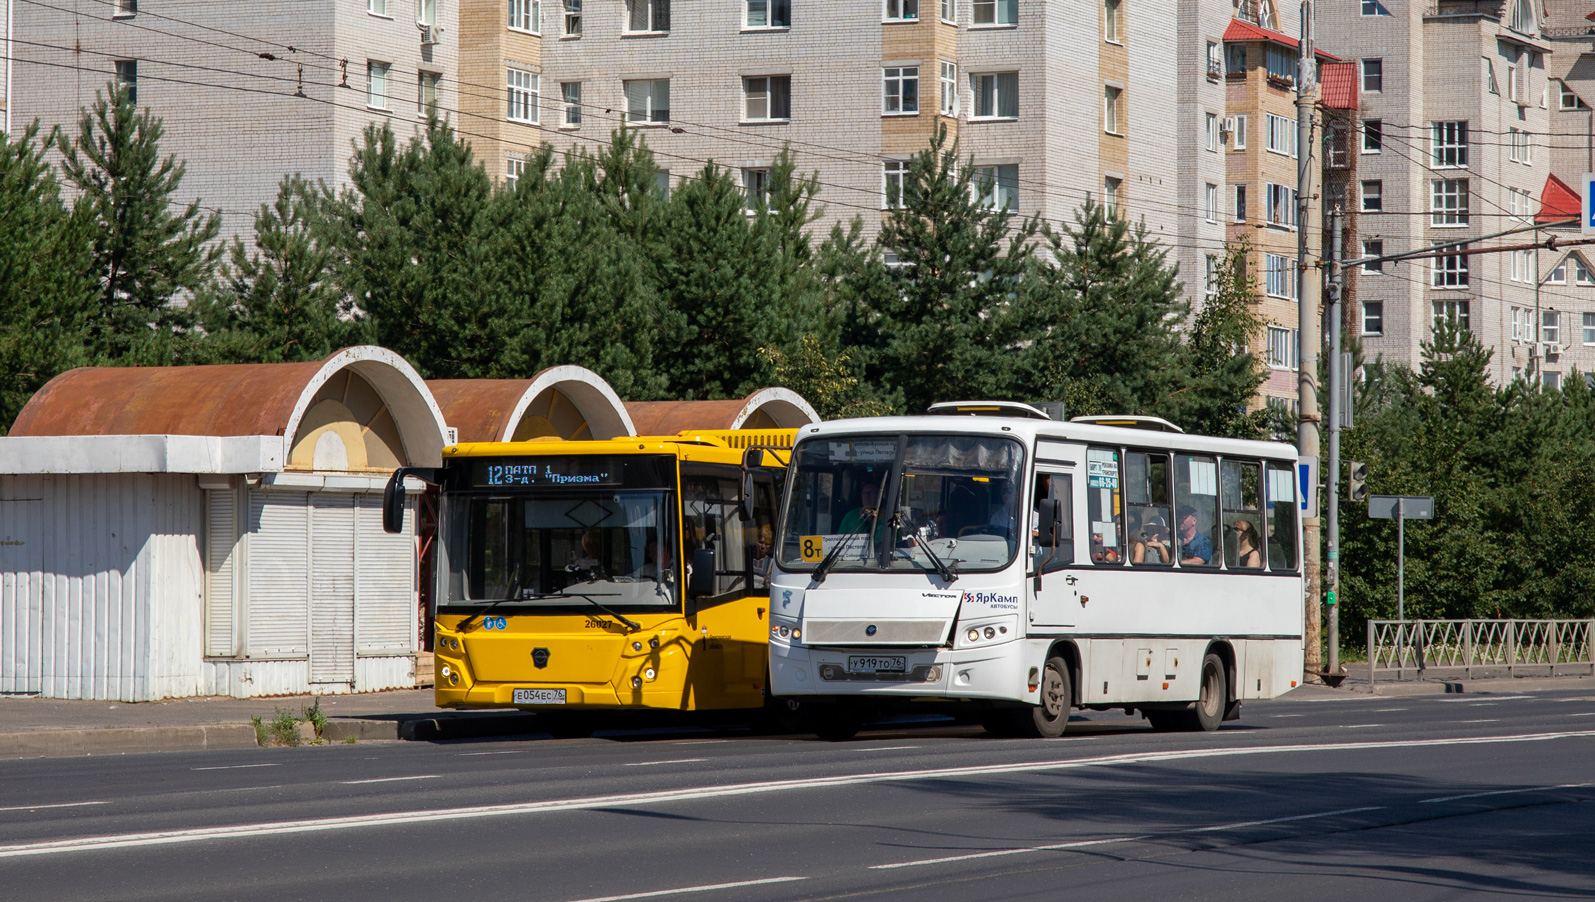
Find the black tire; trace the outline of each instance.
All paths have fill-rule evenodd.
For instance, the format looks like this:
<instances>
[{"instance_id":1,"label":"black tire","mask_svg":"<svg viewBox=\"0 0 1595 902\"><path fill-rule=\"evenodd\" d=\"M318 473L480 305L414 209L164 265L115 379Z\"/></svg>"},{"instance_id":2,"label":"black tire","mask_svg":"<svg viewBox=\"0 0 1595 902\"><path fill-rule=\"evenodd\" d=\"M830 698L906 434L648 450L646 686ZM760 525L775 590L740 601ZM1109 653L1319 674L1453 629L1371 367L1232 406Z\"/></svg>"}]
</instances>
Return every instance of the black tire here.
<instances>
[{"instance_id":1,"label":"black tire","mask_svg":"<svg viewBox=\"0 0 1595 902\"><path fill-rule=\"evenodd\" d=\"M985 732L994 737L1003 738L1010 738L1015 736L1015 721L1014 712L1009 709L993 709L983 713L979 721ZM1027 709L1024 713L1029 714Z\"/></svg>"},{"instance_id":2,"label":"black tire","mask_svg":"<svg viewBox=\"0 0 1595 902\"><path fill-rule=\"evenodd\" d=\"M1180 712L1165 710L1143 710L1143 714L1154 731L1161 732L1170 732L1181 728L1181 724L1177 716Z\"/></svg>"},{"instance_id":3,"label":"black tire","mask_svg":"<svg viewBox=\"0 0 1595 902\"><path fill-rule=\"evenodd\" d=\"M1011 712L1014 734L1027 738L1057 738L1065 732L1072 705L1072 689L1070 671L1067 661L1058 655L1048 659L1043 669L1039 688L1040 704L1024 709L1016 709Z\"/></svg>"},{"instance_id":4,"label":"black tire","mask_svg":"<svg viewBox=\"0 0 1595 902\"><path fill-rule=\"evenodd\" d=\"M1209 654L1203 659L1199 697L1190 710L1180 712L1183 729L1194 732L1210 732L1218 729L1223 720L1229 704L1228 696L1227 673L1222 659L1217 654Z\"/></svg>"},{"instance_id":5,"label":"black tire","mask_svg":"<svg viewBox=\"0 0 1595 902\"><path fill-rule=\"evenodd\" d=\"M798 732L803 728L805 708L798 700L771 696L766 692L762 709L758 711L753 719L753 731L759 735L778 735Z\"/></svg>"},{"instance_id":6,"label":"black tire","mask_svg":"<svg viewBox=\"0 0 1595 902\"><path fill-rule=\"evenodd\" d=\"M556 739L574 739L591 737L596 725L588 715L567 713L557 714L545 714L539 713L538 722L542 729Z\"/></svg>"},{"instance_id":7,"label":"black tire","mask_svg":"<svg viewBox=\"0 0 1595 902\"><path fill-rule=\"evenodd\" d=\"M811 728L815 735L824 741L837 742L851 740L857 735L864 723L863 714L854 708L838 705L811 705L806 707Z\"/></svg>"}]
</instances>

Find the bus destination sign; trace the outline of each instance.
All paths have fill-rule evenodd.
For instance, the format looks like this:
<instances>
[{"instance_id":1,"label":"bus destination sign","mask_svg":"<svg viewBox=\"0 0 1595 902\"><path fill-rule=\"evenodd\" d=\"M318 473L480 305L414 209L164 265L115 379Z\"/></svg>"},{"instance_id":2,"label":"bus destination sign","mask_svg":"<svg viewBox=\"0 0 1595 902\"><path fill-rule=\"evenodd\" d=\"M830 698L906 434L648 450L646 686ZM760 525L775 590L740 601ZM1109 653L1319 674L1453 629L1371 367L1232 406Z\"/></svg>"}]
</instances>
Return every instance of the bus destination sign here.
<instances>
[{"instance_id":1,"label":"bus destination sign","mask_svg":"<svg viewBox=\"0 0 1595 902\"><path fill-rule=\"evenodd\" d=\"M482 461L474 469L472 484L478 487L565 487L621 485L624 481L622 468L612 465L616 462L607 457L582 458L578 457L561 457L557 458L524 458L513 460Z\"/></svg>"}]
</instances>

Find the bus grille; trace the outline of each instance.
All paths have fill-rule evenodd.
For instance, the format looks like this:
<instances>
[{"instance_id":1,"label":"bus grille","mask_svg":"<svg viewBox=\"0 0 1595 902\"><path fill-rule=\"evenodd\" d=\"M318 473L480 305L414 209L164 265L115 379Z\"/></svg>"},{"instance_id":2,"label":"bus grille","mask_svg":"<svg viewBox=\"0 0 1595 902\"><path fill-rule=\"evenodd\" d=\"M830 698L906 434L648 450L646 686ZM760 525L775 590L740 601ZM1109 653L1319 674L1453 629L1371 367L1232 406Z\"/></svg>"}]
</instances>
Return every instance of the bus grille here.
<instances>
[{"instance_id":1,"label":"bus grille","mask_svg":"<svg viewBox=\"0 0 1595 902\"><path fill-rule=\"evenodd\" d=\"M875 645L886 644L941 645L945 639L948 621L938 620L886 620L875 623L867 620L848 620L844 621L818 620L807 621L803 627L805 645ZM873 625L875 631L872 636L868 631Z\"/></svg>"}]
</instances>

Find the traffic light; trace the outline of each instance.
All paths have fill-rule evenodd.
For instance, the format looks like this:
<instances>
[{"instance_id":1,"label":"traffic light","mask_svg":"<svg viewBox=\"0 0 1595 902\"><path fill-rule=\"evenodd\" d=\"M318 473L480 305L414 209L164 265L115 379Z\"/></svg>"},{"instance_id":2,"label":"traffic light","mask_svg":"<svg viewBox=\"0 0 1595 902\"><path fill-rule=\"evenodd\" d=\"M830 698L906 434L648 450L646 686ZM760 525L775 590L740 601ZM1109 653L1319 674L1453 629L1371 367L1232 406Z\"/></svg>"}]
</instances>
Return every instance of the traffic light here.
<instances>
[{"instance_id":1,"label":"traffic light","mask_svg":"<svg viewBox=\"0 0 1595 902\"><path fill-rule=\"evenodd\" d=\"M1365 462L1348 461L1348 479L1347 496L1350 501L1359 502L1367 499L1369 492L1366 482L1368 475L1368 466Z\"/></svg>"}]
</instances>

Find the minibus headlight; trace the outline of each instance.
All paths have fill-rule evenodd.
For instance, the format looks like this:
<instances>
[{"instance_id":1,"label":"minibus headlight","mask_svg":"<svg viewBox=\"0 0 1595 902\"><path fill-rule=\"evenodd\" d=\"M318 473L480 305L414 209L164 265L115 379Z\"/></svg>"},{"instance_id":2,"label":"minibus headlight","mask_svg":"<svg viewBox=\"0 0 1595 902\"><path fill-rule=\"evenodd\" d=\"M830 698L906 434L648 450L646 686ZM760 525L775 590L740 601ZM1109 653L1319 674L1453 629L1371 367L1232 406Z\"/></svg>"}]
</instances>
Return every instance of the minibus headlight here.
<instances>
[{"instance_id":1,"label":"minibus headlight","mask_svg":"<svg viewBox=\"0 0 1595 902\"><path fill-rule=\"evenodd\" d=\"M991 639L995 637L996 631L993 627L987 626L984 630L984 637L987 639Z\"/></svg>"},{"instance_id":2,"label":"minibus headlight","mask_svg":"<svg viewBox=\"0 0 1595 902\"><path fill-rule=\"evenodd\" d=\"M980 636L980 631L975 628L970 628L967 633L967 639L971 642L975 642L979 640Z\"/></svg>"}]
</instances>

